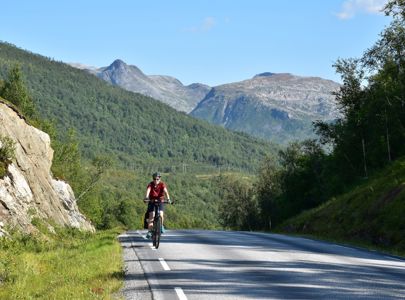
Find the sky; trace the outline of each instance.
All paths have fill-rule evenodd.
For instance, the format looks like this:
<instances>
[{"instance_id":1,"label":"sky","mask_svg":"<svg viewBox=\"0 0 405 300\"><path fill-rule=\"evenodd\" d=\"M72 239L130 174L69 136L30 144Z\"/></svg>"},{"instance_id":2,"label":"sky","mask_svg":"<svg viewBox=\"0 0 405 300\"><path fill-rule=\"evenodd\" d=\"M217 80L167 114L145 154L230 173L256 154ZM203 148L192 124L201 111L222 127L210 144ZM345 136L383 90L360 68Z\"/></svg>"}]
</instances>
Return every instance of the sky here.
<instances>
[{"instance_id":1,"label":"sky","mask_svg":"<svg viewBox=\"0 0 405 300\"><path fill-rule=\"evenodd\" d=\"M387 0L192 0L37 0L0 0L0 41L11 43L20 48L60 61L98 67L108 66L116 59L121 59L128 64L138 66L146 75L168 75L177 78L185 85L197 82L212 86L245 80L263 72L288 73L303 76L316 76L341 82L332 65L339 58L358 58L378 40L380 34L391 21L380 10Z\"/></svg>"}]
</instances>

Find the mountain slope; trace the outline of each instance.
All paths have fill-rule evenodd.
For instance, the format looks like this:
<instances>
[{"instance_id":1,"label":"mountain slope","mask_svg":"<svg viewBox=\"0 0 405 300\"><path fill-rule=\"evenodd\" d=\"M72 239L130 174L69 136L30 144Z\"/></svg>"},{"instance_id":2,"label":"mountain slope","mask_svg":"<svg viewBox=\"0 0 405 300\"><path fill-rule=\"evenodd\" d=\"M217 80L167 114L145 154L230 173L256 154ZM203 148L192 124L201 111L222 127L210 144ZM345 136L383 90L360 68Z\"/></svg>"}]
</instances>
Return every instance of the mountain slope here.
<instances>
[{"instance_id":1,"label":"mountain slope","mask_svg":"<svg viewBox=\"0 0 405 300\"><path fill-rule=\"evenodd\" d=\"M97 69L87 69L87 71L112 84L123 88L129 91L136 92L159 100L167 104L180 111L189 112L194 108L201 99L203 99L210 89L210 87L206 85L195 83L185 87L180 81L173 77L157 75L147 76L138 68L132 65L128 65L121 60L117 59L110 66Z\"/></svg>"},{"instance_id":2,"label":"mountain slope","mask_svg":"<svg viewBox=\"0 0 405 300\"><path fill-rule=\"evenodd\" d=\"M263 157L275 149L270 144L250 137L244 134L233 133L185 115L154 99L115 87L86 72L62 63L53 61L41 56L27 52L5 43L0 43L0 78L5 78L9 69L15 64L20 64L29 88L42 117L55 120L59 131L66 131L70 128L76 128L81 143L83 154L90 159L101 152L117 158L121 164L129 168L139 168L146 170L151 168L163 170L177 164L199 164L215 166L228 166L232 168L255 169Z\"/></svg>"},{"instance_id":3,"label":"mountain slope","mask_svg":"<svg viewBox=\"0 0 405 300\"><path fill-rule=\"evenodd\" d=\"M357 244L371 245L405 253L405 219L403 215L405 208L405 157L395 162L371 178L366 182L343 195L332 199L319 207L308 211L283 223L279 228L281 231L302 234L310 234L327 239L347 241Z\"/></svg>"},{"instance_id":4,"label":"mountain slope","mask_svg":"<svg viewBox=\"0 0 405 300\"><path fill-rule=\"evenodd\" d=\"M312 121L320 119L326 121L335 119L338 115L332 92L337 90L340 85L332 81L313 77L302 77L286 74L262 73L251 79L239 82L214 87L191 113L191 115L232 130L242 131L252 135L272 140L282 144L294 139L302 139L312 136Z\"/></svg>"}]
</instances>

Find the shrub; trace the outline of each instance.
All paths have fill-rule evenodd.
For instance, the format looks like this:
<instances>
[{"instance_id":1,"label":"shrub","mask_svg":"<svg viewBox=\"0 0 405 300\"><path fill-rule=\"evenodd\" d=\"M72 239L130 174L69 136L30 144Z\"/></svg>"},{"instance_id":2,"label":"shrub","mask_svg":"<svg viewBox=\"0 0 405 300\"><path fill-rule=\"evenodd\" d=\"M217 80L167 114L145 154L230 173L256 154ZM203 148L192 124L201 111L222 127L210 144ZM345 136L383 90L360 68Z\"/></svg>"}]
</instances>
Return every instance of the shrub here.
<instances>
[{"instance_id":1,"label":"shrub","mask_svg":"<svg viewBox=\"0 0 405 300\"><path fill-rule=\"evenodd\" d=\"M0 136L0 178L2 178L6 175L8 167L8 166L15 157L15 143L11 138L4 136Z\"/></svg>"}]
</instances>

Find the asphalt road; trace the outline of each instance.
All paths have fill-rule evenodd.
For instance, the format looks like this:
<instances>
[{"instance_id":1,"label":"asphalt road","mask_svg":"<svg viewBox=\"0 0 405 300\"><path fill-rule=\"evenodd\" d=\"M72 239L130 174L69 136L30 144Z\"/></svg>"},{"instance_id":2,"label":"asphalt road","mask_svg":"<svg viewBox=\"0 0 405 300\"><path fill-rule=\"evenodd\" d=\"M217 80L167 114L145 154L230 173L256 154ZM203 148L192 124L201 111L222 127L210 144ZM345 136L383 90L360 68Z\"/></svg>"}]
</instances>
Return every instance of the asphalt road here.
<instances>
[{"instance_id":1,"label":"asphalt road","mask_svg":"<svg viewBox=\"0 0 405 300\"><path fill-rule=\"evenodd\" d=\"M180 231L168 231L163 235L159 249L153 249L151 242L145 239L145 231L130 231L119 237L125 249L124 258L127 270L124 292L126 299L190 299L367 299L405 299L405 260L375 252L306 239L273 234L242 232L208 231L184 230Z\"/></svg>"}]
</instances>

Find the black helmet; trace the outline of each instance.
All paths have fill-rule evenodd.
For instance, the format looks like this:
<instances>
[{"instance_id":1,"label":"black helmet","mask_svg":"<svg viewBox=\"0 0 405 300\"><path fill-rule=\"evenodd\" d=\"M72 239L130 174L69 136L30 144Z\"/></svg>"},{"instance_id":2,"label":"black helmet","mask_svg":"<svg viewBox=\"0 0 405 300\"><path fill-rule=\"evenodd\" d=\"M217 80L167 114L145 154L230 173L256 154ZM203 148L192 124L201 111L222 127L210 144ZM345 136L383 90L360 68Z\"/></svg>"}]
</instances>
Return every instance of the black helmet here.
<instances>
[{"instance_id":1,"label":"black helmet","mask_svg":"<svg viewBox=\"0 0 405 300\"><path fill-rule=\"evenodd\" d=\"M155 172L155 174L154 172L152 176L154 180L156 178L159 177L160 179L161 175L160 172Z\"/></svg>"}]
</instances>

